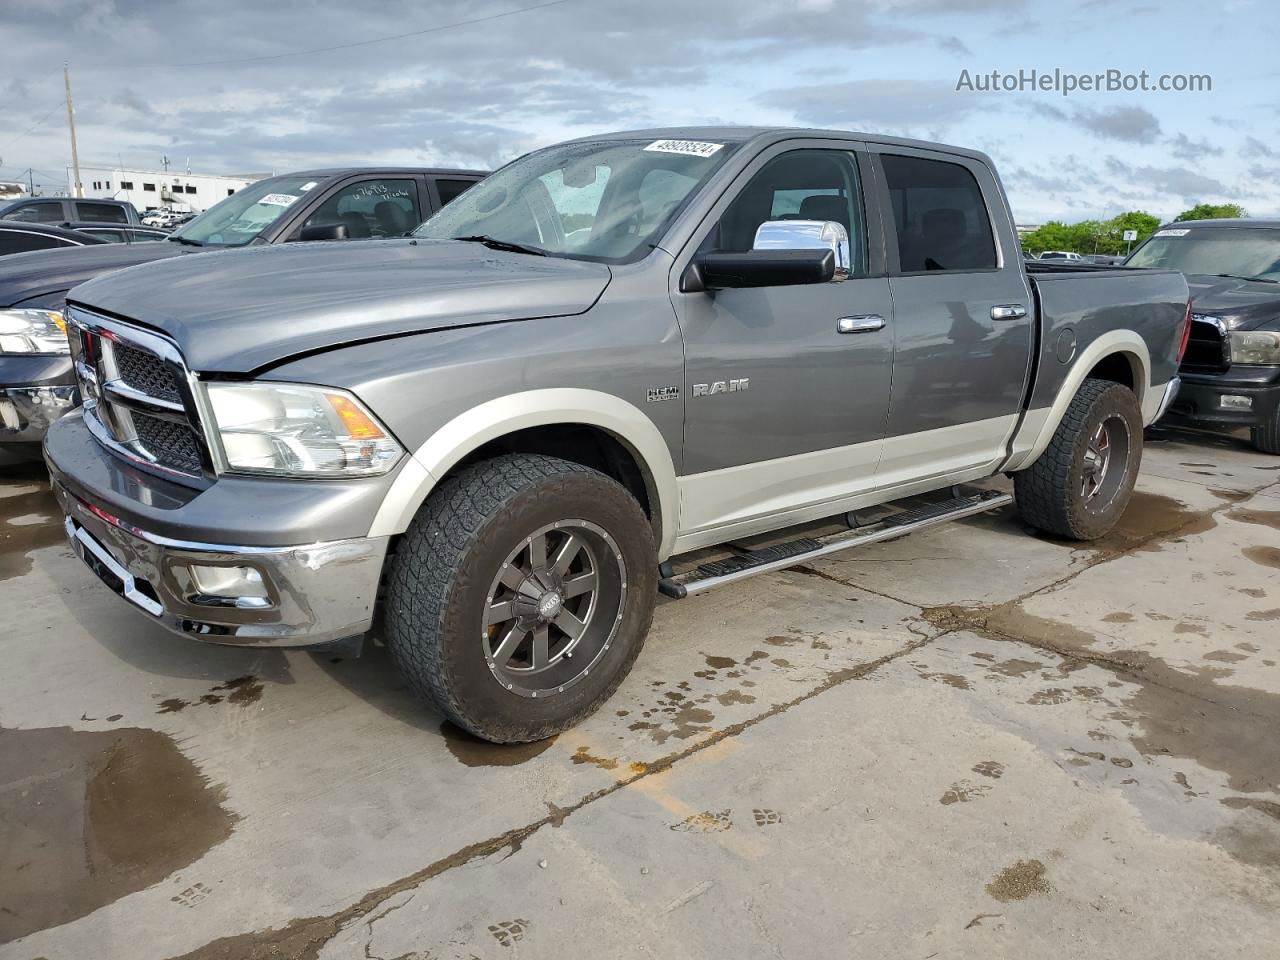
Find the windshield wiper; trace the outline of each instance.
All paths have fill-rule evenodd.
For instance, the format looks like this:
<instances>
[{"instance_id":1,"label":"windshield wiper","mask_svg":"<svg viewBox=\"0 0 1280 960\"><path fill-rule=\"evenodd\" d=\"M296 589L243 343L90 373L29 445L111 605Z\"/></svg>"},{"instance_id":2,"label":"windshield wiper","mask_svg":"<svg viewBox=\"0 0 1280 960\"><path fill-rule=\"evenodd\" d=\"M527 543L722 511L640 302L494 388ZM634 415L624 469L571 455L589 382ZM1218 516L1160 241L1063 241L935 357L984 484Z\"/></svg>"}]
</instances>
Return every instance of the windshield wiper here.
<instances>
[{"instance_id":1,"label":"windshield wiper","mask_svg":"<svg viewBox=\"0 0 1280 960\"><path fill-rule=\"evenodd\" d=\"M170 241L197 247L201 247L205 245L199 241L177 235L170 235L168 238Z\"/></svg>"},{"instance_id":2,"label":"windshield wiper","mask_svg":"<svg viewBox=\"0 0 1280 960\"><path fill-rule=\"evenodd\" d=\"M1217 273L1216 277L1235 279L1240 279L1250 281L1273 283L1280 283L1280 281L1273 279L1255 276L1249 276L1224 273Z\"/></svg>"},{"instance_id":3,"label":"windshield wiper","mask_svg":"<svg viewBox=\"0 0 1280 960\"><path fill-rule=\"evenodd\" d=\"M491 249L540 256L547 256L546 252L540 249L511 242L503 241L487 235L472 235L450 238L459 241L480 243Z\"/></svg>"}]
</instances>

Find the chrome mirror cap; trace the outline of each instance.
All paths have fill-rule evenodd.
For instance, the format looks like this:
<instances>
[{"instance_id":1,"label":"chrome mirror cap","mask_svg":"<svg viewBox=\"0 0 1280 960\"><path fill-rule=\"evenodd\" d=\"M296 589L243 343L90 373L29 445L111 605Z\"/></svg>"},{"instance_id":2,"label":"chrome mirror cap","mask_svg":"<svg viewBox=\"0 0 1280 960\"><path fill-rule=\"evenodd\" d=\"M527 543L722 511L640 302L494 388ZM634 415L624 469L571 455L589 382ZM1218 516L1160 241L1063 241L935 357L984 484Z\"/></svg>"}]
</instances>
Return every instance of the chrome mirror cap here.
<instances>
[{"instance_id":1,"label":"chrome mirror cap","mask_svg":"<svg viewBox=\"0 0 1280 960\"><path fill-rule=\"evenodd\" d=\"M843 225L835 221L803 220L773 220L762 223L755 233L752 250L830 250L835 254L836 263L833 281L842 281L850 276L850 244L847 231Z\"/></svg>"}]
</instances>

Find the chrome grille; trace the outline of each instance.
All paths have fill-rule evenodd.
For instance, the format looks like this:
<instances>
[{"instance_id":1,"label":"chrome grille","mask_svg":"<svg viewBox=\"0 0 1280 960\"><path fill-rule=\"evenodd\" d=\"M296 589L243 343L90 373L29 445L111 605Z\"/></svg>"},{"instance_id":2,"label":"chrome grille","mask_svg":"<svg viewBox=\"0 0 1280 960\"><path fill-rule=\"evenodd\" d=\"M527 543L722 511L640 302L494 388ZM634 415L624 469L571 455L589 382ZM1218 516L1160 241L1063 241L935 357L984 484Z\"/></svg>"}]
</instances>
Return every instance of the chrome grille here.
<instances>
[{"instance_id":1,"label":"chrome grille","mask_svg":"<svg viewBox=\"0 0 1280 960\"><path fill-rule=\"evenodd\" d=\"M118 454L143 467L180 481L194 481L198 486L213 478L212 464L200 423L191 377L177 348L162 336L71 306L67 316L74 329L69 341L85 407L85 421L98 440Z\"/></svg>"},{"instance_id":2,"label":"chrome grille","mask_svg":"<svg viewBox=\"0 0 1280 960\"><path fill-rule=\"evenodd\" d=\"M131 418L137 435L136 444L163 466L184 473L199 475L201 468L200 452L198 439L189 426L171 421L156 418L134 412Z\"/></svg>"},{"instance_id":3,"label":"chrome grille","mask_svg":"<svg viewBox=\"0 0 1280 960\"><path fill-rule=\"evenodd\" d=\"M1216 318L1198 315L1193 315L1192 327L1186 352L1180 367L1194 371L1224 371L1230 366L1228 344L1225 330Z\"/></svg>"},{"instance_id":4,"label":"chrome grille","mask_svg":"<svg viewBox=\"0 0 1280 960\"><path fill-rule=\"evenodd\" d=\"M180 402L181 395L173 374L166 363L155 355L145 350L133 347L116 340L111 347L120 379L134 389L147 395L172 402Z\"/></svg>"}]
</instances>

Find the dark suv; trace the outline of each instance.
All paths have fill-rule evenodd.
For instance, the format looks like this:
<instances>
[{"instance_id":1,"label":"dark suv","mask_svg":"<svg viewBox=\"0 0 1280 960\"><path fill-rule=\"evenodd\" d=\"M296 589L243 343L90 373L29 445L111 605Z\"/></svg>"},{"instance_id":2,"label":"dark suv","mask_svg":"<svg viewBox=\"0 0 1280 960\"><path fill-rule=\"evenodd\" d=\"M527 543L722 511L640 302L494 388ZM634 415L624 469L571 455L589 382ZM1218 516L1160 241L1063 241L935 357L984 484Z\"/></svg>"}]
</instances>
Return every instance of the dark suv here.
<instances>
[{"instance_id":1,"label":"dark suv","mask_svg":"<svg viewBox=\"0 0 1280 960\"><path fill-rule=\"evenodd\" d=\"M39 445L49 425L74 405L77 395L71 361L63 329L63 306L69 289L103 273L164 259L206 251L307 240L371 239L402 236L485 175L482 171L411 168L345 168L298 172L265 179L245 187L158 242L96 244L79 248L16 254L0 259L0 334L0 409L0 463L39 455Z\"/></svg>"},{"instance_id":2,"label":"dark suv","mask_svg":"<svg viewBox=\"0 0 1280 960\"><path fill-rule=\"evenodd\" d=\"M141 225L141 221L136 209L131 203L117 200L58 197L41 197L15 200L0 208L0 219L44 223L67 227L81 223L107 223Z\"/></svg>"},{"instance_id":3,"label":"dark suv","mask_svg":"<svg viewBox=\"0 0 1280 960\"><path fill-rule=\"evenodd\" d=\"M1182 387L1169 418L1217 428L1249 427L1254 447L1269 454L1280 454L1280 220L1222 219L1177 222L1163 226L1126 261L1126 266L1176 269L1186 273L1192 297L1193 322L1190 342L1180 369Z\"/></svg>"}]
</instances>

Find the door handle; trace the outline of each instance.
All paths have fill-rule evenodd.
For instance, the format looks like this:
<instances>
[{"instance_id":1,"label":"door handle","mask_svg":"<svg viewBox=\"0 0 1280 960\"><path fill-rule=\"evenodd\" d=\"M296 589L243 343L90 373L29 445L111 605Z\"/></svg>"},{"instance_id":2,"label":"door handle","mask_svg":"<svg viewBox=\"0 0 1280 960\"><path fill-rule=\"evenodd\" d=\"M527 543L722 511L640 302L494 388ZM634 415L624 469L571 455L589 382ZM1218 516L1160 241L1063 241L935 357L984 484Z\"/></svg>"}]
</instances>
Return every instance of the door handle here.
<instances>
[{"instance_id":1,"label":"door handle","mask_svg":"<svg viewBox=\"0 0 1280 960\"><path fill-rule=\"evenodd\" d=\"M837 333L842 334L853 334L874 332L882 329L887 325L884 317L880 315L861 315L861 316L840 317L837 322Z\"/></svg>"},{"instance_id":2,"label":"door handle","mask_svg":"<svg viewBox=\"0 0 1280 960\"><path fill-rule=\"evenodd\" d=\"M1025 306L1021 304L1007 304L1003 305L992 306L990 313L991 319L995 321L1003 321L1024 318L1027 314L1027 310Z\"/></svg>"}]
</instances>

